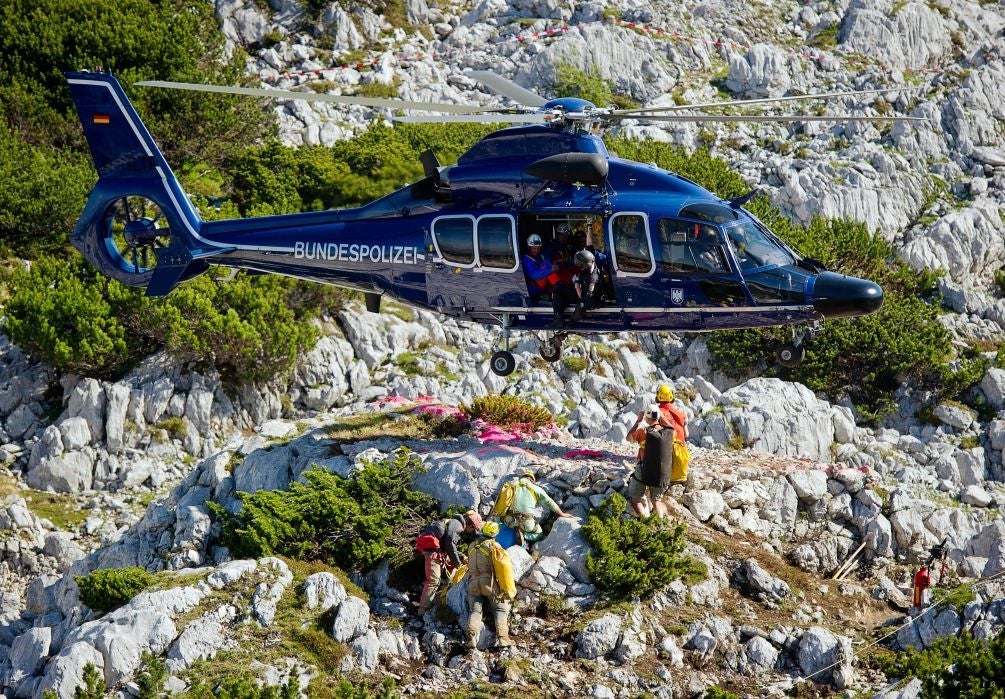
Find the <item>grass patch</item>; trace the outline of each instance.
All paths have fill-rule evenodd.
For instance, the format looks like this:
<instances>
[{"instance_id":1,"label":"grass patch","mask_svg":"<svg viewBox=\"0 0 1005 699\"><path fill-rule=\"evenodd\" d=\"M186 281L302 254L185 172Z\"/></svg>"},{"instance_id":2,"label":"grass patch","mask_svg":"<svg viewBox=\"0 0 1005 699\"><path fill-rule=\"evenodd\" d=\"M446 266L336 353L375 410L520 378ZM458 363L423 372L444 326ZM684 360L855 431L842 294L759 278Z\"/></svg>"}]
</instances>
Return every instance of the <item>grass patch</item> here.
<instances>
[{"instance_id":1,"label":"grass patch","mask_svg":"<svg viewBox=\"0 0 1005 699\"><path fill-rule=\"evenodd\" d=\"M586 358L577 356L570 356L562 359L562 363L567 370L578 373L586 370L589 366L589 362Z\"/></svg>"},{"instance_id":2,"label":"grass patch","mask_svg":"<svg viewBox=\"0 0 1005 699\"><path fill-rule=\"evenodd\" d=\"M29 508L38 516L48 520L56 527L63 530L75 530L87 519L88 511L84 509L73 495L52 493L30 490L25 492L24 496Z\"/></svg>"},{"instance_id":3,"label":"grass patch","mask_svg":"<svg viewBox=\"0 0 1005 699\"><path fill-rule=\"evenodd\" d=\"M415 311L409 307L393 302L386 302L382 309L385 311L405 322L414 322L417 318ZM366 95L377 97L378 95Z\"/></svg>"},{"instance_id":4,"label":"grass patch","mask_svg":"<svg viewBox=\"0 0 1005 699\"><path fill-rule=\"evenodd\" d=\"M334 440L342 442L354 442L388 437L402 439L434 439L459 436L465 429L463 424L455 417L440 417L407 411L389 411L342 417L327 427L327 436Z\"/></svg>"}]
</instances>

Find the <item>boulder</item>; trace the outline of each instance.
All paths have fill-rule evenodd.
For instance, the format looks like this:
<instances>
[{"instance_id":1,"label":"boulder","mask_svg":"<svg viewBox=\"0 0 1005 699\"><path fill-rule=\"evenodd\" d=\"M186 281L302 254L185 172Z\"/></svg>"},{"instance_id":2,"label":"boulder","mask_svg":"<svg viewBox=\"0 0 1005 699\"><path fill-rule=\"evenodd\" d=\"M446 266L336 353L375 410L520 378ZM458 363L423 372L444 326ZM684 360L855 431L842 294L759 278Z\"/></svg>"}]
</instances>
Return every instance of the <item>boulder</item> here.
<instances>
[{"instance_id":1,"label":"boulder","mask_svg":"<svg viewBox=\"0 0 1005 699\"><path fill-rule=\"evenodd\" d=\"M575 642L575 655L580 658L593 659L605 656L616 648L621 635L622 619L614 614L606 614L587 625L577 636Z\"/></svg>"},{"instance_id":2,"label":"boulder","mask_svg":"<svg viewBox=\"0 0 1005 699\"><path fill-rule=\"evenodd\" d=\"M348 596L343 584L334 574L327 572L320 572L311 575L305 580L303 590L308 609L324 612L341 604Z\"/></svg>"},{"instance_id":3,"label":"boulder","mask_svg":"<svg viewBox=\"0 0 1005 699\"><path fill-rule=\"evenodd\" d=\"M331 634L335 640L346 643L355 639L367 631L370 614L367 603L356 597L350 596L338 606L331 629Z\"/></svg>"},{"instance_id":4,"label":"boulder","mask_svg":"<svg viewBox=\"0 0 1005 699\"><path fill-rule=\"evenodd\" d=\"M591 548L580 532L582 524L577 518L556 518L549 535L538 543L536 549L540 556L553 556L563 560L574 577L581 582L591 582L586 567L585 559Z\"/></svg>"}]
</instances>

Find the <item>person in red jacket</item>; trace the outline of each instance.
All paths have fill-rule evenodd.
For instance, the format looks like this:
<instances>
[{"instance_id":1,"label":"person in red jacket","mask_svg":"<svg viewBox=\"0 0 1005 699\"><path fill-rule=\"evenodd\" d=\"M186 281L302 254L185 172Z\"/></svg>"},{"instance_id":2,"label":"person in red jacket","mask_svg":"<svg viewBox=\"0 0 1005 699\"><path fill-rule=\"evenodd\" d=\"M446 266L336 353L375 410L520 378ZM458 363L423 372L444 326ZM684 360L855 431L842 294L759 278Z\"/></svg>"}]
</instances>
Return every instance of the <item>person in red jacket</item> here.
<instances>
[{"instance_id":1,"label":"person in red jacket","mask_svg":"<svg viewBox=\"0 0 1005 699\"><path fill-rule=\"evenodd\" d=\"M659 406L661 414L659 422L662 426L675 429L675 438L686 442L688 436L687 419L686 414L673 404L675 397L672 387L663 384L657 387L656 401Z\"/></svg>"}]
</instances>

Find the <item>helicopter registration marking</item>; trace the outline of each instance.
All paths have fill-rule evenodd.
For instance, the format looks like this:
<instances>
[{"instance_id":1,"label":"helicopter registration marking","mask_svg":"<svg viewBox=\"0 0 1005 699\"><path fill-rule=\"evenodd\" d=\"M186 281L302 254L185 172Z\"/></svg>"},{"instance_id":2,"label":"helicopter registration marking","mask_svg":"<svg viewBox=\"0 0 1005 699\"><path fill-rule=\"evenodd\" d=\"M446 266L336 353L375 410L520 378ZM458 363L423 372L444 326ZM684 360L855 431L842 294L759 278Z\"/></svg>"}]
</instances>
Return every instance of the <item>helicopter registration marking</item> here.
<instances>
[{"instance_id":1,"label":"helicopter registration marking","mask_svg":"<svg viewBox=\"0 0 1005 699\"><path fill-rule=\"evenodd\" d=\"M365 262L399 264L418 264L424 257L417 247L410 246L353 244L341 243L325 243L298 241L294 244L294 259L325 260L351 262Z\"/></svg>"}]
</instances>

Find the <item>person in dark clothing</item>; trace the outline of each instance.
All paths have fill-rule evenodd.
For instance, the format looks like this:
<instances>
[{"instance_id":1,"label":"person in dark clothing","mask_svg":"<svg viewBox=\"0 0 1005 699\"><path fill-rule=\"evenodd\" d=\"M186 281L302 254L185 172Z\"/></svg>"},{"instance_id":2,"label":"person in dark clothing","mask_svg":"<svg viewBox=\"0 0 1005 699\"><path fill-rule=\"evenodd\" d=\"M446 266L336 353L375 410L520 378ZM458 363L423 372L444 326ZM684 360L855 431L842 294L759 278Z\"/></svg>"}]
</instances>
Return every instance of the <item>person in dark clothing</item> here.
<instances>
[{"instance_id":1,"label":"person in dark clothing","mask_svg":"<svg viewBox=\"0 0 1005 699\"><path fill-rule=\"evenodd\" d=\"M582 250L576 253L574 260L577 271L569 283L561 282L556 286L553 296L553 307L554 319L550 327L559 328L565 327L564 310L570 304L576 305L571 319L576 322L582 319L586 311L593 307L594 297L599 279L599 272L597 268L595 255L587 250Z\"/></svg>"},{"instance_id":2,"label":"person in dark clothing","mask_svg":"<svg viewBox=\"0 0 1005 699\"><path fill-rule=\"evenodd\" d=\"M425 579L418 609L420 617L433 606L444 572L448 575L465 560L458 547L460 536L466 531L478 531L482 525L481 517L472 509L464 514L432 522L421 531L415 546L425 559Z\"/></svg>"}]
</instances>

